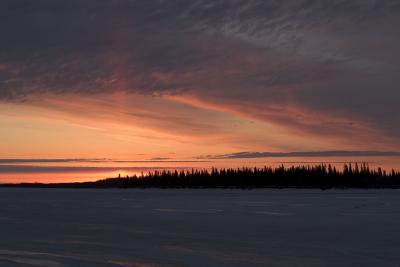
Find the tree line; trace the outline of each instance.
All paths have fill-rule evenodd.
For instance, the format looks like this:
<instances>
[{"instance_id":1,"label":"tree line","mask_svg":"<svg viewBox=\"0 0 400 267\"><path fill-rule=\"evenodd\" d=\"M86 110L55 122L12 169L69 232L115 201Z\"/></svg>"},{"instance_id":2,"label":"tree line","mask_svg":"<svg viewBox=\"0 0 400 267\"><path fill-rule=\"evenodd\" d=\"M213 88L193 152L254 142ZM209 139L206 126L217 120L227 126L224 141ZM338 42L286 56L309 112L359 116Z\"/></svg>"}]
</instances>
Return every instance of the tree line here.
<instances>
[{"instance_id":1,"label":"tree line","mask_svg":"<svg viewBox=\"0 0 400 267\"><path fill-rule=\"evenodd\" d=\"M360 164L344 164L343 168L339 169L329 164L295 166L285 167L282 165L274 168L266 166L262 168L225 168L219 169L213 168L210 170L204 169L200 170L198 169L174 171L167 170L159 171L153 171L146 174L104 179L93 182L49 184L41 184L37 183L12 185L1 185L5 186L46 187L96 188L145 188L149 187L168 188L282 188L320 188L324 189L333 188L400 188L400 171L391 170L389 173L381 168L372 169L366 164Z\"/></svg>"}]
</instances>

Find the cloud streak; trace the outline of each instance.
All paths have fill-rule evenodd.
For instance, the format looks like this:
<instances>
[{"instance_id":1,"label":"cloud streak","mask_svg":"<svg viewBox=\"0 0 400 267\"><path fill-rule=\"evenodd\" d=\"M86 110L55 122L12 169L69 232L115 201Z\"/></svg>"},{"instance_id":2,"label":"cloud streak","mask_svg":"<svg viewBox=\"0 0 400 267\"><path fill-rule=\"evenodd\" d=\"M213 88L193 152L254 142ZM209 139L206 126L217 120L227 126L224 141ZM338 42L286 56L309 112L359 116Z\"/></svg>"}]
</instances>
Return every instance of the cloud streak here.
<instances>
[{"instance_id":1,"label":"cloud streak","mask_svg":"<svg viewBox=\"0 0 400 267\"><path fill-rule=\"evenodd\" d=\"M281 158L302 157L306 158L313 157L400 157L400 152L384 151L311 151L301 151L297 152L239 152L227 154L219 155L214 155L200 156L196 158L203 159L234 159L257 158Z\"/></svg>"},{"instance_id":2,"label":"cloud streak","mask_svg":"<svg viewBox=\"0 0 400 267\"><path fill-rule=\"evenodd\" d=\"M177 162L175 163L184 162L205 162L207 161L195 160L174 160L167 158L155 157L157 158L152 158L148 160L126 160L104 159L20 159L16 158L10 159L0 159L0 166L18 166L16 165L6 165L9 164L32 163L89 163L146 163L169 162Z\"/></svg>"},{"instance_id":3,"label":"cloud streak","mask_svg":"<svg viewBox=\"0 0 400 267\"><path fill-rule=\"evenodd\" d=\"M135 173L143 171L147 171L175 169L188 169L185 167L173 167L165 166L143 167L133 167L129 166L121 167L106 167L84 166L46 166L24 165L0 165L0 173L5 174L21 173L26 174L35 173L39 174L50 173L77 173L81 174L86 173L88 174L99 173L129 172Z\"/></svg>"}]
</instances>

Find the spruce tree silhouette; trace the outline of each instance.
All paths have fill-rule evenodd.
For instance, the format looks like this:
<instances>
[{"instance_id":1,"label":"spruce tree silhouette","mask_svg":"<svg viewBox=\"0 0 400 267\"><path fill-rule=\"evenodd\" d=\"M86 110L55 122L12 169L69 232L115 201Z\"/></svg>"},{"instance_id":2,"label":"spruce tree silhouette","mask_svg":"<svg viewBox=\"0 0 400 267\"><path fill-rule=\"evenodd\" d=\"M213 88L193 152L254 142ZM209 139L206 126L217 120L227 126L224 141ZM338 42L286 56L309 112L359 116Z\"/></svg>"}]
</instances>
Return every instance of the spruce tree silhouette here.
<instances>
[{"instance_id":1,"label":"spruce tree silhouette","mask_svg":"<svg viewBox=\"0 0 400 267\"><path fill-rule=\"evenodd\" d=\"M172 188L227 188L231 187L236 188L320 188L324 189L331 188L400 188L400 172L393 169L388 173L380 167L376 170L369 168L368 164L363 163L360 166L356 163L354 167L350 164L345 164L340 171L334 166L322 164L313 166L306 165L300 166L293 166L286 168L282 165L275 168L265 166L262 168L257 168L219 169L213 168L209 171L205 169L178 170L170 171L165 170L150 172L146 174L127 176L122 178L120 173L117 178L110 178L92 182L73 183L43 184L37 183L31 184L27 183L21 184L1 184L0 186L39 187L59 187L82 188L110 188L114 187L127 188L144 188L149 187Z\"/></svg>"}]
</instances>

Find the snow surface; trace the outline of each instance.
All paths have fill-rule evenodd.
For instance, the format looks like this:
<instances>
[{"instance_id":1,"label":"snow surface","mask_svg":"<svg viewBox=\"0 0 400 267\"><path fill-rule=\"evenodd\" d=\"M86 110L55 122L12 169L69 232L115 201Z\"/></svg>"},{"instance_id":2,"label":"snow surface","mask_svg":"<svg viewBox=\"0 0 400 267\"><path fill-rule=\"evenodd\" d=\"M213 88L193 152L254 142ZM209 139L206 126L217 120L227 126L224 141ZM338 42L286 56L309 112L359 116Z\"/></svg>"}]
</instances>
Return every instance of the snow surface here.
<instances>
[{"instance_id":1,"label":"snow surface","mask_svg":"<svg viewBox=\"0 0 400 267\"><path fill-rule=\"evenodd\" d=\"M195 189L129 189L93 190L45 189L4 189L0 190L0 266L10 267L17 266L73 267L98 266L131 267L170 266L400 266L400 190L313 190L287 189L283 190Z\"/></svg>"}]
</instances>

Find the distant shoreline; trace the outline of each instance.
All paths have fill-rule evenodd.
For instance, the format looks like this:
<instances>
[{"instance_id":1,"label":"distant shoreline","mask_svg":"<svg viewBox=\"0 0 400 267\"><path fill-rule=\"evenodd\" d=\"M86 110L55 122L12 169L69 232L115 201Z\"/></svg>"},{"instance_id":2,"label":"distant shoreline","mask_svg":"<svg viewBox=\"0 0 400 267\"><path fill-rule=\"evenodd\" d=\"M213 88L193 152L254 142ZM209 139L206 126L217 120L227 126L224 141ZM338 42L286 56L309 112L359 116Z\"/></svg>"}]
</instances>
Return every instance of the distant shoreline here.
<instances>
[{"instance_id":1,"label":"distant shoreline","mask_svg":"<svg viewBox=\"0 0 400 267\"><path fill-rule=\"evenodd\" d=\"M108 189L127 190L132 189L162 189L171 189L182 190L186 189L201 190L212 189L219 190L217 189L226 190L247 190L268 189L277 190L292 189L299 190L303 189L322 190L348 190L352 189L369 190L380 190L387 189L396 190L400 189L400 186L387 186L351 187L339 187L335 186L331 187L303 187L299 186L293 187L288 186L262 187L250 187L228 186L214 187L202 186L196 187L192 186L182 187L160 187L156 186L134 187L112 187L86 186L71 184L73 185L55 184L36 184L32 183L30 184L0 184L0 189L47 189L74 189L78 190L89 189L97 190Z\"/></svg>"},{"instance_id":2,"label":"distant shoreline","mask_svg":"<svg viewBox=\"0 0 400 267\"><path fill-rule=\"evenodd\" d=\"M0 184L0 187L29 188L100 188L182 188L205 189L217 188L220 189L250 189L265 188L282 189L287 188L310 189L400 189L400 172L393 170L388 172L379 168L371 170L367 164L355 165L347 164L341 169L337 169L329 164L321 164L313 166L294 166L286 168L283 165L275 168L270 167L256 168L228 169L218 169L214 168L211 170L172 171L168 170L150 172L144 175L109 178L91 182L43 183L8 183Z\"/></svg>"}]
</instances>

